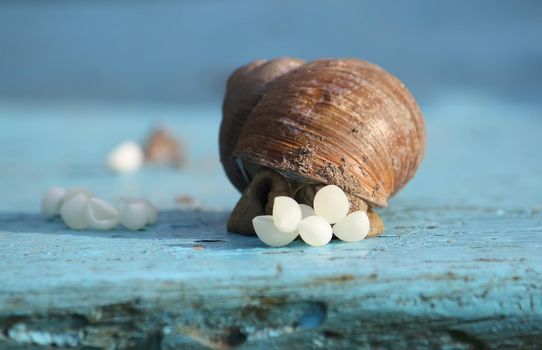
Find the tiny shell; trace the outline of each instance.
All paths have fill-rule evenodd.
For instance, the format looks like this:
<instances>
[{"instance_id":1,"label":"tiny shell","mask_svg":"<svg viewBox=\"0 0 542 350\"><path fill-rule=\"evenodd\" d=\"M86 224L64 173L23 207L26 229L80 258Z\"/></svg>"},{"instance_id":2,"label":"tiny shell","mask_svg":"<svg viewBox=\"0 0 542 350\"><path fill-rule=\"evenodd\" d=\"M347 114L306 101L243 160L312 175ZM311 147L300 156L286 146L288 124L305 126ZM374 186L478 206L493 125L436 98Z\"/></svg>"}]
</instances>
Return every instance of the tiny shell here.
<instances>
[{"instance_id":1,"label":"tiny shell","mask_svg":"<svg viewBox=\"0 0 542 350\"><path fill-rule=\"evenodd\" d=\"M317 192L326 185L318 184L304 184L295 190L295 195L294 199L299 203L306 204L312 206L314 201L314 197ZM350 204L350 211L367 211L368 207L367 203L362 199L358 197L345 192L346 195Z\"/></svg>"},{"instance_id":2,"label":"tiny shell","mask_svg":"<svg viewBox=\"0 0 542 350\"><path fill-rule=\"evenodd\" d=\"M298 232L296 231L290 233L286 233L278 230L275 226L271 215L264 215L256 217L252 220L254 227L256 233L260 240L266 244L273 247L279 247L284 246L290 243L298 236Z\"/></svg>"},{"instance_id":3,"label":"tiny shell","mask_svg":"<svg viewBox=\"0 0 542 350\"><path fill-rule=\"evenodd\" d=\"M71 198L67 202L63 204L60 210L60 214L62 219L67 226L72 229L77 230L87 229L88 225L87 215L89 198L83 193L79 193Z\"/></svg>"},{"instance_id":4,"label":"tiny shell","mask_svg":"<svg viewBox=\"0 0 542 350\"><path fill-rule=\"evenodd\" d=\"M107 158L106 165L112 170L118 173L130 173L135 171L139 169L143 163L144 158L144 154L142 148L137 142L127 141L122 143L113 149Z\"/></svg>"},{"instance_id":5,"label":"tiny shell","mask_svg":"<svg viewBox=\"0 0 542 350\"><path fill-rule=\"evenodd\" d=\"M356 211L349 214L343 219L337 223L333 227L333 232L335 236L344 241L349 242L354 242L359 241L365 238L369 232L370 228L370 224L369 219L366 212L360 211Z\"/></svg>"},{"instance_id":6,"label":"tiny shell","mask_svg":"<svg viewBox=\"0 0 542 350\"><path fill-rule=\"evenodd\" d=\"M120 223L125 227L131 230L139 230L143 228L147 224L148 218L147 209L147 205L142 201L133 201L131 202L126 202L120 210Z\"/></svg>"},{"instance_id":7,"label":"tiny shell","mask_svg":"<svg viewBox=\"0 0 542 350\"><path fill-rule=\"evenodd\" d=\"M150 201L146 200L144 200L146 204L147 216L147 224L151 225L155 223L157 219L158 210L157 209Z\"/></svg>"},{"instance_id":8,"label":"tiny shell","mask_svg":"<svg viewBox=\"0 0 542 350\"><path fill-rule=\"evenodd\" d=\"M325 245L331 241L332 235L332 228L326 219L318 216L311 216L302 220L299 224L299 233L304 242L312 246L318 247Z\"/></svg>"},{"instance_id":9,"label":"tiny shell","mask_svg":"<svg viewBox=\"0 0 542 350\"><path fill-rule=\"evenodd\" d=\"M91 198L88 203L87 220L90 227L97 230L108 230L114 228L119 222L119 210L106 201L98 198Z\"/></svg>"},{"instance_id":10,"label":"tiny shell","mask_svg":"<svg viewBox=\"0 0 542 350\"><path fill-rule=\"evenodd\" d=\"M347 197L342 189L335 185L328 185L320 189L316 194L314 198L314 209L317 215L322 217L328 221L331 224L338 222L344 218L349 213L350 205Z\"/></svg>"},{"instance_id":11,"label":"tiny shell","mask_svg":"<svg viewBox=\"0 0 542 350\"><path fill-rule=\"evenodd\" d=\"M151 225L155 223L157 218L158 211L157 209L149 200L140 198L129 197L125 197L120 199L124 204L129 203L129 204L136 203L142 203L145 205L146 209L147 224Z\"/></svg>"},{"instance_id":12,"label":"tiny shell","mask_svg":"<svg viewBox=\"0 0 542 350\"><path fill-rule=\"evenodd\" d=\"M80 194L82 194L88 198L90 198L94 196L94 194L88 190L84 188L80 187L77 187L67 190L61 201L60 206L61 207L76 196Z\"/></svg>"},{"instance_id":13,"label":"tiny shell","mask_svg":"<svg viewBox=\"0 0 542 350\"><path fill-rule=\"evenodd\" d=\"M50 218L58 215L60 211L60 206L63 198L66 193L66 189L59 187L52 187L43 195L41 203L41 212L46 218Z\"/></svg>"},{"instance_id":14,"label":"tiny shell","mask_svg":"<svg viewBox=\"0 0 542 350\"><path fill-rule=\"evenodd\" d=\"M297 227L302 218L302 214L301 209L295 200L289 197L285 196L278 196L274 198L273 211L273 215L272 215L274 223L277 229L283 232L292 232L297 230Z\"/></svg>"},{"instance_id":15,"label":"tiny shell","mask_svg":"<svg viewBox=\"0 0 542 350\"><path fill-rule=\"evenodd\" d=\"M311 206L304 204L299 204L302 213L302 217L303 219L310 216L314 216L316 215L315 211Z\"/></svg>"}]
</instances>

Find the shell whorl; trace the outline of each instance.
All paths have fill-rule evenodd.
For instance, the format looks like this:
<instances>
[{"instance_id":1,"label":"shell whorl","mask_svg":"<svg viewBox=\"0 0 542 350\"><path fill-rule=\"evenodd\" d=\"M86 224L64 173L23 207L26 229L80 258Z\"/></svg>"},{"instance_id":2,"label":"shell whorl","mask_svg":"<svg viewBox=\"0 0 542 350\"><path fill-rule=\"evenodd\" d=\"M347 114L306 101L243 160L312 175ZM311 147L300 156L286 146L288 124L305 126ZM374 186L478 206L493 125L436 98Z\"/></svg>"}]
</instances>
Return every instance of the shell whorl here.
<instances>
[{"instance_id":1,"label":"shell whorl","mask_svg":"<svg viewBox=\"0 0 542 350\"><path fill-rule=\"evenodd\" d=\"M252 110L263 96L269 87L271 82L293 69L303 64L303 61L292 58L279 58L271 61L259 60L250 63L235 70L229 78L227 84L227 90L223 105L223 119L220 127L219 140L219 146L220 158L226 173L231 182L239 191L243 191L248 184L248 180L244 174L244 170L233 156L233 152L236 146L243 127Z\"/></svg>"},{"instance_id":2,"label":"shell whorl","mask_svg":"<svg viewBox=\"0 0 542 350\"><path fill-rule=\"evenodd\" d=\"M230 155L255 164L275 169L288 177L329 184L334 184L376 206L386 206L388 198L405 185L414 175L423 157L425 138L425 129L422 115L412 95L398 79L378 66L358 59L331 59L304 63L298 60L266 83L257 92L258 98L254 98L251 107L243 110L244 118L238 118L237 131L230 143Z\"/></svg>"}]
</instances>

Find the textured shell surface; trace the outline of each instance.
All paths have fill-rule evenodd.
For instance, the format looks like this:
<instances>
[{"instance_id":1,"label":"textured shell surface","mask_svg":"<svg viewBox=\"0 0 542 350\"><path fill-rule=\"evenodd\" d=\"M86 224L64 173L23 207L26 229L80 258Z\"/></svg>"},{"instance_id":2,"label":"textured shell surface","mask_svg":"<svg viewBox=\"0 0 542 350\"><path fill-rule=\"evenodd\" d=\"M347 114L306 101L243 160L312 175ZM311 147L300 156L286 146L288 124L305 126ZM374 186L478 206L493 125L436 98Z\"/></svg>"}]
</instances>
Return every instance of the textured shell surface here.
<instances>
[{"instance_id":1,"label":"textured shell surface","mask_svg":"<svg viewBox=\"0 0 542 350\"><path fill-rule=\"evenodd\" d=\"M376 206L386 206L389 197L398 191L414 176L423 156L425 140L425 129L422 114L413 97L404 85L395 77L376 65L357 59L340 59L320 60L306 63L293 59L281 59L267 62L289 62L287 69L280 70L272 80L266 82L264 88L260 88L250 107L245 106L243 119L229 141L227 152L220 154L229 179L240 189L247 185L233 178L224 160L238 158L244 161L274 169L291 179L327 184L334 184ZM221 133L221 151L224 151L222 141L227 133ZM227 120L231 115L224 113L223 127ZM250 84L243 87L250 90ZM228 91L229 95L236 93ZM225 106L229 104L226 98Z\"/></svg>"},{"instance_id":2,"label":"textured shell surface","mask_svg":"<svg viewBox=\"0 0 542 350\"><path fill-rule=\"evenodd\" d=\"M303 64L302 60L291 58L279 58L270 61L260 60L254 61L235 70L229 78L227 84L227 90L223 105L223 118L220 129L219 137L220 157L226 173L231 182L239 191L243 191L249 182L247 178L243 164L239 164L238 160L233 157L233 152L236 146L242 129L252 110L260 100L270 85L269 83L293 69Z\"/></svg>"}]
</instances>

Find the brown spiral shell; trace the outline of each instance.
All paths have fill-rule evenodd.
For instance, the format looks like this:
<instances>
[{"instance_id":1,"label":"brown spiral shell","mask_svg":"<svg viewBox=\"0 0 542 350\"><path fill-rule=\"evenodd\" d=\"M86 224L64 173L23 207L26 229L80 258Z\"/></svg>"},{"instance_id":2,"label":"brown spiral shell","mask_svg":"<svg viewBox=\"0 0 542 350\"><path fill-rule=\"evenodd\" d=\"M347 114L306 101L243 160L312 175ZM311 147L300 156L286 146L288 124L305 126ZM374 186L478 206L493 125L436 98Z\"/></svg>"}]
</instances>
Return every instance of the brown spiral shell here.
<instances>
[{"instance_id":1,"label":"brown spiral shell","mask_svg":"<svg viewBox=\"0 0 542 350\"><path fill-rule=\"evenodd\" d=\"M236 158L249 163L274 169L291 180L337 185L347 192L363 199L375 206L386 206L389 197L398 191L414 176L423 156L425 140L425 129L422 115L412 95L398 79L378 66L358 59L339 59L319 60L307 63L294 59L280 59L264 62L259 61L240 68L229 78L220 136L221 158L228 177L241 190L248 184L247 177L235 162ZM267 74L264 79L255 76L267 66L274 74Z\"/></svg>"},{"instance_id":2,"label":"brown spiral shell","mask_svg":"<svg viewBox=\"0 0 542 350\"><path fill-rule=\"evenodd\" d=\"M240 168L233 155L239 136L244 125L252 110L263 96L266 90L269 86L269 83L291 70L303 64L303 61L291 58L279 58L270 61L258 60L250 63L234 71L228 80L226 94L223 105L223 118L219 133L220 158L226 173L231 182L239 191L243 191L248 184L248 180L243 173L244 169Z\"/></svg>"}]
</instances>

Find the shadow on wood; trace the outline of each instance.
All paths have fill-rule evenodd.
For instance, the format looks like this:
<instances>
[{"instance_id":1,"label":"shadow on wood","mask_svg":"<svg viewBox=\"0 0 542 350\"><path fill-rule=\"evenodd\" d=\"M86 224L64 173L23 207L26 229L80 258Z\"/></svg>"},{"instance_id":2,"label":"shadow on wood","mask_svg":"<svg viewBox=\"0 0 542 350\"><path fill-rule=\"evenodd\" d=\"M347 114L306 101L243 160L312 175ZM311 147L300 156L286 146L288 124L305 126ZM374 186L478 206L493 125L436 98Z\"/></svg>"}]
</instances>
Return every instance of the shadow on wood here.
<instances>
[{"instance_id":1,"label":"shadow on wood","mask_svg":"<svg viewBox=\"0 0 542 350\"><path fill-rule=\"evenodd\" d=\"M222 211L192 211L170 210L160 212L156 223L139 231L131 231L119 225L114 229L105 231L89 230L72 230L65 225L60 218L48 219L39 214L33 213L0 213L0 232L4 231L14 234L41 234L65 236L73 236L91 238L95 238L97 244L102 239L168 240L167 246L220 249L232 249L256 247L264 246L256 237L249 237L226 232L226 222L230 212ZM179 243L171 243L172 239L179 239Z\"/></svg>"}]
</instances>

